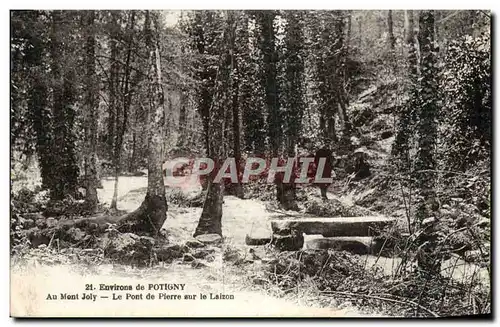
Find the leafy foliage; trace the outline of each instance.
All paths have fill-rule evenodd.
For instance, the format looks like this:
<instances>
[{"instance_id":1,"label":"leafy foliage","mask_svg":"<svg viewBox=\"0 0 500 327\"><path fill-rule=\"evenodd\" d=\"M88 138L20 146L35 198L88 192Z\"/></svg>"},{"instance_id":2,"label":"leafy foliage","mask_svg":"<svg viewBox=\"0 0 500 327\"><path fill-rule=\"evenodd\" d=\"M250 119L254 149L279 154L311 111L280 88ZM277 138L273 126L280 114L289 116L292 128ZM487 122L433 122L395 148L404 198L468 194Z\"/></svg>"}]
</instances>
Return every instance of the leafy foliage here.
<instances>
[{"instance_id":1,"label":"leafy foliage","mask_svg":"<svg viewBox=\"0 0 500 327\"><path fill-rule=\"evenodd\" d=\"M491 52L489 31L478 37L466 36L458 40L452 41L447 47L444 62L441 73L441 88L443 97L441 122L443 126L442 133L442 155L445 162L444 166L450 170L464 171L478 161L489 157L491 149L492 103L491 84Z\"/></svg>"}]
</instances>

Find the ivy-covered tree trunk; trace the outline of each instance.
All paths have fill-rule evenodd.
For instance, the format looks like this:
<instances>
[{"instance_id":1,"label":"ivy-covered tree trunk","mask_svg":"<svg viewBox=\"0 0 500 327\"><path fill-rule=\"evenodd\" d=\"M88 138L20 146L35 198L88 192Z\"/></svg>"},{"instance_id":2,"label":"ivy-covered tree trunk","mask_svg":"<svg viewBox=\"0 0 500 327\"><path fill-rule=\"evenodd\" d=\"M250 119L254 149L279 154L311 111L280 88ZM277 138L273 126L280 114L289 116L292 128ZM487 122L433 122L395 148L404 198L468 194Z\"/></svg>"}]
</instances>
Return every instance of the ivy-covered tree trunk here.
<instances>
[{"instance_id":1,"label":"ivy-covered tree trunk","mask_svg":"<svg viewBox=\"0 0 500 327\"><path fill-rule=\"evenodd\" d=\"M388 44L390 51L393 51L395 46L395 42L396 42L393 30L393 12L392 10L388 10L387 20L388 28Z\"/></svg>"},{"instance_id":2,"label":"ivy-covered tree trunk","mask_svg":"<svg viewBox=\"0 0 500 327\"><path fill-rule=\"evenodd\" d=\"M278 54L276 50L275 43L274 21L276 13L272 11L261 11L258 15L258 22L260 29L260 48L262 55L262 68L260 74L261 79L265 94L265 102L267 110L268 139L270 147L270 151L273 156L278 156L282 141L281 116L279 100L279 94L277 76L277 70Z\"/></svg>"},{"instance_id":3,"label":"ivy-covered tree trunk","mask_svg":"<svg viewBox=\"0 0 500 327\"><path fill-rule=\"evenodd\" d=\"M286 49L285 64L285 70L283 88L283 102L285 137L286 141L285 143L286 153L288 157L296 158L296 146L302 126L302 119L305 108L304 96L305 90L305 65L304 60L305 56L304 43L304 16L303 12L297 11L291 11L286 14L287 26L285 34L285 45ZM288 183L283 183L282 193L279 197L279 201L286 210L298 210L296 199L294 176L292 176L292 180Z\"/></svg>"},{"instance_id":4,"label":"ivy-covered tree trunk","mask_svg":"<svg viewBox=\"0 0 500 327\"><path fill-rule=\"evenodd\" d=\"M217 38L214 33L206 33L205 28L210 31L210 27L217 24L218 16L213 12L195 11L190 25L189 32L192 39L192 47L202 59L197 63L196 68L197 73L196 77L200 82L197 94L198 106L198 110L202 122L203 132L203 141L205 150L207 155L211 154L209 135L210 111L216 86L215 82L217 78L217 69L213 68L219 63L215 63L212 57L217 43ZM206 190L208 183L202 183L203 190Z\"/></svg>"},{"instance_id":5,"label":"ivy-covered tree trunk","mask_svg":"<svg viewBox=\"0 0 500 327\"><path fill-rule=\"evenodd\" d=\"M121 77L121 83L118 83L118 78L115 82L115 90L121 94L121 100L115 103L115 136L113 154L114 175L115 179L114 191L111 206L112 209L116 209L117 205L118 185L122 162L122 151L124 135L127 129L129 112L132 104L132 98L133 94L131 76L132 52L134 38L135 16L135 12L131 10L127 24L127 37L124 41L127 45L125 54L125 58L123 74ZM112 66L116 64L112 62Z\"/></svg>"},{"instance_id":6,"label":"ivy-covered tree trunk","mask_svg":"<svg viewBox=\"0 0 500 327\"><path fill-rule=\"evenodd\" d=\"M313 33L315 37L311 50L311 54L314 64L314 80L317 91L318 102L320 118L320 129L323 146L333 148L334 144L338 141L338 135L335 124L337 115L342 117L344 124L343 136L347 138L351 130L351 126L349 118L347 114L348 99L346 89L347 77L345 69L345 64L347 53L346 49L344 32L345 28L344 13L340 11L325 12L321 21L317 21L312 24L319 24L319 26L312 26Z\"/></svg>"},{"instance_id":7,"label":"ivy-covered tree trunk","mask_svg":"<svg viewBox=\"0 0 500 327\"><path fill-rule=\"evenodd\" d=\"M115 178L113 195L110 208L116 210L117 208L117 203L119 182L120 162L120 157L121 147L118 143L119 135L120 131L119 130L120 114L118 97L119 85L119 75L120 69L118 59L119 49L118 51L119 12L115 11L112 11L110 17L110 37L109 44L110 48L109 79L108 83L109 91L109 99L108 110L109 114L108 129L108 144L114 171L114 180Z\"/></svg>"},{"instance_id":8,"label":"ivy-covered tree trunk","mask_svg":"<svg viewBox=\"0 0 500 327\"><path fill-rule=\"evenodd\" d=\"M40 30L35 29L27 33L27 42L32 46L26 47L25 58L26 64L33 72L30 82L30 91L28 97L28 107L32 109L28 112L29 118L32 122L35 135L35 145L41 173L42 181L43 188L53 189L55 183L55 179L53 167L54 165L52 149L53 134L52 133L52 114L50 110L47 96L48 92L44 69L45 65L43 60L45 43L44 43L40 34ZM40 14L37 10L28 12L29 18L36 22L40 19Z\"/></svg>"},{"instance_id":9,"label":"ivy-covered tree trunk","mask_svg":"<svg viewBox=\"0 0 500 327\"><path fill-rule=\"evenodd\" d=\"M57 160L52 168L54 172L54 182L51 186L51 198L55 200L61 200L67 195L74 196L77 189L78 169L75 150L75 144L76 138L74 134L75 112L75 67L69 64L63 68L61 58L69 59L70 48L73 42L70 37L63 39L62 34L68 28L71 21L70 13L65 13L67 22L63 22L63 14L59 11L53 11L52 16L51 47L51 65L53 80L53 106L54 128L54 137L52 145L52 154Z\"/></svg>"},{"instance_id":10,"label":"ivy-covered tree trunk","mask_svg":"<svg viewBox=\"0 0 500 327\"><path fill-rule=\"evenodd\" d=\"M346 42L345 30L346 28L345 15L345 11L335 11L335 34L337 39L335 43L335 52L334 52L336 64L336 80L334 80L335 90L337 105L337 109L342 118L343 124L343 139L348 140L351 134L352 127L349 116L347 112L347 108L349 105L348 89L349 79L346 68L346 65L348 53L348 42Z\"/></svg>"},{"instance_id":11,"label":"ivy-covered tree trunk","mask_svg":"<svg viewBox=\"0 0 500 327\"><path fill-rule=\"evenodd\" d=\"M396 156L396 161L399 171L408 174L411 169L410 147L411 137L416 119L415 114L419 104L419 98L418 93L419 85L418 62L416 45L416 37L415 33L413 11L405 11L405 35L408 54L408 86L409 100L401 107L396 125L396 135L392 151L392 155Z\"/></svg>"},{"instance_id":12,"label":"ivy-covered tree trunk","mask_svg":"<svg viewBox=\"0 0 500 327\"><path fill-rule=\"evenodd\" d=\"M266 140L264 114L265 108L262 89L259 72L260 66L259 50L258 31L254 28L250 34L249 23L249 14L245 13L239 20L241 25L237 32L237 43L240 60L238 64L239 78L239 103L241 108L244 139L244 149L250 153L261 155L265 152L265 138Z\"/></svg>"},{"instance_id":13,"label":"ivy-covered tree trunk","mask_svg":"<svg viewBox=\"0 0 500 327\"><path fill-rule=\"evenodd\" d=\"M156 236L166 219L166 213L168 208L165 193L165 188L162 168L164 156L164 145L163 138L165 134L165 114L160 51L160 33L158 13L154 12L146 11L145 16L145 25L144 30L149 67L148 76L148 94L149 98L147 126L148 140L148 181L147 192L144 200L140 207L134 212L127 216L126 220L134 220L135 229L148 232Z\"/></svg>"},{"instance_id":14,"label":"ivy-covered tree trunk","mask_svg":"<svg viewBox=\"0 0 500 327\"><path fill-rule=\"evenodd\" d=\"M236 12L232 11L228 11L228 24L233 27L229 31L229 44L230 66L231 67L229 89L231 93L231 115L232 141L232 153L236 163L237 172L237 176L240 176L241 168L241 133L239 93L240 89L240 82L243 78L239 68L240 61L239 63L236 41L236 34L239 29L249 27L243 26L238 22L241 14L240 12L236 18ZM226 185L226 194L231 194L240 198L244 198L242 183L241 185L239 177L237 183L231 183Z\"/></svg>"},{"instance_id":15,"label":"ivy-covered tree trunk","mask_svg":"<svg viewBox=\"0 0 500 327\"><path fill-rule=\"evenodd\" d=\"M231 99L229 92L231 75L231 48L230 50L231 29L234 28L234 21L231 13L226 12L226 20L224 26L222 49L215 81L215 88L210 107L207 136L209 144L209 150L208 154L215 164L214 172L208 176L207 189L207 193L200 219L194 233L194 237L205 234L216 234L222 236L222 211L224 188L224 179L219 182L214 182L215 174L224 160L225 150L224 146L225 142L224 136L225 126L225 110L229 106Z\"/></svg>"},{"instance_id":16,"label":"ivy-covered tree trunk","mask_svg":"<svg viewBox=\"0 0 500 327\"><path fill-rule=\"evenodd\" d=\"M177 146L179 147L183 147L187 145L187 140L188 136L187 129L187 109L186 111L188 99L187 90L181 90L181 91L179 103L180 107L179 112L179 117L178 124L179 134L177 142Z\"/></svg>"},{"instance_id":17,"label":"ivy-covered tree trunk","mask_svg":"<svg viewBox=\"0 0 500 327\"><path fill-rule=\"evenodd\" d=\"M268 143L270 148L269 151L273 157L278 157L283 143L282 136L282 120L279 99L279 94L277 74L278 55L275 44L274 20L277 14L273 11L261 11L257 13L257 20L260 30L260 40L259 45L262 57L260 76L265 95L265 102L267 110L267 129ZM276 198L281 203L285 202L283 181L277 175L275 179L276 189Z\"/></svg>"},{"instance_id":18,"label":"ivy-covered tree trunk","mask_svg":"<svg viewBox=\"0 0 500 327\"><path fill-rule=\"evenodd\" d=\"M437 175L435 171L436 167L435 153L437 133L436 118L439 110L438 106L437 61L437 54L434 36L434 18L433 11L425 11L420 12L419 23L419 41L421 58L420 67L421 74L420 85L420 105L418 125L418 148L415 166L416 170L415 176L421 199L417 206L417 218L424 230L420 240L421 247L419 253L418 260L419 268L428 273L435 274L440 272L440 260L436 252L436 221L434 217L436 199L435 184Z\"/></svg>"},{"instance_id":19,"label":"ivy-covered tree trunk","mask_svg":"<svg viewBox=\"0 0 500 327\"><path fill-rule=\"evenodd\" d=\"M85 102L84 125L84 175L86 194L86 203L90 212L95 212L97 208L98 200L96 187L98 183L97 168L97 136L98 116L99 94L99 87L96 72L96 63L95 50L96 46L95 27L95 11L89 10L86 14L85 20L86 22L85 28L86 38L85 50L86 48L85 66L86 70L85 83Z\"/></svg>"}]
</instances>

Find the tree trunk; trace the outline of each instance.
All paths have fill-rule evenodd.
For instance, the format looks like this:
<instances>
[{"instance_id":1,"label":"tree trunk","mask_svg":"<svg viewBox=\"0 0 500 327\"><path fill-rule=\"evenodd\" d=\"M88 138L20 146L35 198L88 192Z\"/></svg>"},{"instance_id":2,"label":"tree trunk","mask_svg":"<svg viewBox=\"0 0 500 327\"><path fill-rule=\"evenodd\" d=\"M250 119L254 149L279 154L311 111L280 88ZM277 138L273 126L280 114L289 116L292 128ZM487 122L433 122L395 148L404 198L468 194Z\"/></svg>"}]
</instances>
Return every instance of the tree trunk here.
<instances>
[{"instance_id":1,"label":"tree trunk","mask_svg":"<svg viewBox=\"0 0 500 327\"><path fill-rule=\"evenodd\" d=\"M66 195L74 196L77 190L78 168L76 161L75 143L76 139L73 130L75 119L75 112L74 108L75 96L75 73L73 67L62 67L61 62L61 56L66 59L70 60L67 49L71 46L71 42L63 40L61 33L68 27L63 22L62 12L58 11L52 12L51 51L52 61L51 65L53 80L53 106L54 128L54 140L51 154L58 159L52 168L54 172L54 182L51 189L51 198L54 200L62 200ZM72 15L69 12L65 15Z\"/></svg>"},{"instance_id":2,"label":"tree trunk","mask_svg":"<svg viewBox=\"0 0 500 327\"><path fill-rule=\"evenodd\" d=\"M221 221L222 217L223 191L223 183L214 183L210 180L208 183L206 200L205 200L201 216L193 236L195 237L199 235L206 234L217 234L222 236L222 225Z\"/></svg>"},{"instance_id":3,"label":"tree trunk","mask_svg":"<svg viewBox=\"0 0 500 327\"><path fill-rule=\"evenodd\" d=\"M135 211L127 216L125 220L134 220L134 229L148 232L156 235L166 220L166 213L168 208L165 193L165 189L162 168L164 155L163 140L165 125L164 92L163 92L161 62L159 47L159 18L155 12L146 11L145 24L145 28L146 47L148 51L148 61L150 68L148 73L150 106L148 109L147 131L148 135L148 180L147 193L145 199L139 208Z\"/></svg>"},{"instance_id":4,"label":"tree trunk","mask_svg":"<svg viewBox=\"0 0 500 327\"><path fill-rule=\"evenodd\" d=\"M416 94L410 94L410 100L401 109L396 126L396 136L392 151L392 154L396 156L400 170L407 173L411 170L411 161L409 156L410 146L409 144L413 126L416 119L415 114L418 97ZM405 11L405 36L408 53L408 71L409 89L410 93L415 92L418 88L418 81L419 77L418 72L418 63L416 45L413 11Z\"/></svg>"},{"instance_id":5,"label":"tree trunk","mask_svg":"<svg viewBox=\"0 0 500 327\"><path fill-rule=\"evenodd\" d=\"M179 133L178 137L177 144L178 147L182 147L186 146L188 142L186 140L188 136L188 134L186 130L187 126L187 109L186 111L187 103L187 97L186 92L188 91L183 89L182 91L181 89L180 100L180 106L178 126Z\"/></svg>"},{"instance_id":6,"label":"tree trunk","mask_svg":"<svg viewBox=\"0 0 500 327\"><path fill-rule=\"evenodd\" d=\"M278 98L277 65L278 55L275 48L275 36L273 24L274 23L275 13L271 11L264 11L260 13L261 43L260 45L263 56L263 71L261 72L261 76L265 92L265 101L268 113L268 136L271 152L273 156L277 156L281 145L281 134L282 136L280 113L280 107Z\"/></svg>"},{"instance_id":7,"label":"tree trunk","mask_svg":"<svg viewBox=\"0 0 500 327\"><path fill-rule=\"evenodd\" d=\"M86 193L85 197L86 203L90 212L95 212L97 208L98 200L96 187L98 182L97 171L97 134L98 106L99 102L98 97L99 93L95 64L96 66L95 51L96 44L94 23L95 21L95 11L91 10L87 12L86 23L87 23L86 30L87 35L86 40L86 107L84 119L85 136L84 153L84 161L85 183Z\"/></svg>"},{"instance_id":8,"label":"tree trunk","mask_svg":"<svg viewBox=\"0 0 500 327\"><path fill-rule=\"evenodd\" d=\"M232 118L233 154L235 159L237 170L238 182L230 185L230 193L240 198L244 197L242 186L239 179L241 167L241 142L240 137L241 133L240 114L239 94L240 82L240 73L236 53L236 48L235 44L236 40L236 25L235 28L230 31L231 57L231 82L232 98L231 102L232 110ZM231 18L230 25L238 24L230 12ZM247 26L243 27L247 29Z\"/></svg>"},{"instance_id":9,"label":"tree trunk","mask_svg":"<svg viewBox=\"0 0 500 327\"><path fill-rule=\"evenodd\" d=\"M268 139L270 146L270 151L273 157L278 157L282 141L282 135L280 111L280 105L278 97L279 92L277 78L277 65L278 55L275 46L274 19L276 14L272 11L263 11L259 13L259 21L261 37L260 47L262 54L262 60L261 79L265 94L265 102L267 110ZM281 179L275 178L277 200L281 202L283 193L283 187Z\"/></svg>"},{"instance_id":10,"label":"tree trunk","mask_svg":"<svg viewBox=\"0 0 500 327\"><path fill-rule=\"evenodd\" d=\"M136 146L137 141L136 140L137 138L136 133L137 135L136 126L134 126L132 134L132 145L131 152L129 160L129 172L135 172L137 171L136 156Z\"/></svg>"},{"instance_id":11,"label":"tree trunk","mask_svg":"<svg viewBox=\"0 0 500 327\"><path fill-rule=\"evenodd\" d=\"M347 24L347 33L345 45L346 49L346 56L349 56L351 43L352 29L352 12L350 11L348 11L347 16L348 19Z\"/></svg>"},{"instance_id":12,"label":"tree trunk","mask_svg":"<svg viewBox=\"0 0 500 327\"><path fill-rule=\"evenodd\" d=\"M33 125L36 141L36 148L42 179L42 187L52 189L54 184L53 157L51 146L53 141L51 116L47 98L48 90L43 67L44 44L38 31L32 31L29 35L28 42L33 46L26 48L25 58L26 64L34 70L33 78L31 82L31 87L28 100L28 106L31 110ZM29 11L30 17L33 21L39 20L39 13L35 11Z\"/></svg>"},{"instance_id":13,"label":"tree trunk","mask_svg":"<svg viewBox=\"0 0 500 327\"><path fill-rule=\"evenodd\" d=\"M358 48L361 48L363 43L363 26L362 17L360 16L358 16L358 36L359 34L358 43Z\"/></svg>"},{"instance_id":14,"label":"tree trunk","mask_svg":"<svg viewBox=\"0 0 500 327\"><path fill-rule=\"evenodd\" d=\"M109 87L109 105L108 110L109 114L108 121L108 140L109 152L114 168L113 170L115 179L113 196L111 204L111 209L117 210L118 179L119 167L119 162L120 160L118 150L118 137L119 111L118 94L119 65L117 60L118 58L118 40L117 30L119 29L118 20L118 13L112 10L111 15L110 50L110 58Z\"/></svg>"},{"instance_id":15,"label":"tree trunk","mask_svg":"<svg viewBox=\"0 0 500 327\"><path fill-rule=\"evenodd\" d=\"M292 11L287 13L286 19L289 23L286 30L285 37L285 46L287 50L287 54L284 64L285 78L287 82L283 86L282 92L283 96L283 105L285 113L284 118L285 139L286 141L285 152L287 157L292 158L296 158L296 147L302 126L302 120L304 111L306 106L304 101L305 85L305 64L304 60L305 56L304 41L304 22L305 16L302 11ZM291 180L278 186L278 200L285 210L299 210L296 199L296 193L295 176L292 174Z\"/></svg>"},{"instance_id":16,"label":"tree trunk","mask_svg":"<svg viewBox=\"0 0 500 327\"><path fill-rule=\"evenodd\" d=\"M109 95L108 102L108 121L107 138L109 158L112 160L115 152L116 129L117 121L116 123L117 109L117 97L119 65L117 61L118 53L117 42L118 44L117 35L118 25L117 21L118 19L116 11L111 11L111 29L109 37L110 56L109 65L110 69L108 81L108 91Z\"/></svg>"},{"instance_id":17,"label":"tree trunk","mask_svg":"<svg viewBox=\"0 0 500 327\"><path fill-rule=\"evenodd\" d=\"M395 46L395 42L396 42L393 30L393 14L392 10L388 10L388 16L387 20L388 24L388 42L389 48L392 52L393 51Z\"/></svg>"},{"instance_id":18,"label":"tree trunk","mask_svg":"<svg viewBox=\"0 0 500 327\"><path fill-rule=\"evenodd\" d=\"M221 51L222 55L218 63L218 72L214 81L216 86L210 106L209 118L207 126L209 149L208 155L214 161L215 165L214 171L221 167L222 159L224 155L225 108L229 105L230 97L229 95L231 58L230 50L226 49ZM194 237L204 234L217 234L222 236L222 231L221 226L224 185L224 179L217 183L213 181L215 173L209 175L207 179L207 194L200 219L194 233ZM233 12L228 12L223 37L223 46L230 44L230 32L233 27Z\"/></svg>"},{"instance_id":19,"label":"tree trunk","mask_svg":"<svg viewBox=\"0 0 500 327\"><path fill-rule=\"evenodd\" d=\"M120 102L121 106L116 103L115 118L115 136L113 161L114 165L114 174L115 180L113 198L111 204L111 209L117 209L117 199L119 183L119 174L121 170L121 163L123 139L125 134L128 122L128 116L132 102L131 77L131 62L133 35L135 20L135 13L131 11L128 26L128 41L123 80L121 87L121 93L123 97ZM119 85L115 84L115 88L117 91ZM112 71L111 76L118 71ZM117 63L112 62L111 67ZM112 57L118 54L115 48L116 53ZM117 78L116 83L118 83L118 75ZM117 38L116 34L113 38ZM117 60L115 58L111 60ZM117 98L116 95L113 97Z\"/></svg>"},{"instance_id":20,"label":"tree trunk","mask_svg":"<svg viewBox=\"0 0 500 327\"><path fill-rule=\"evenodd\" d=\"M119 164L116 164L116 161L114 164L114 169L113 174L114 172L113 178L114 176L114 182L113 195L110 207L113 210L117 210L118 193L119 183L119 173L120 171L118 167L119 167ZM114 159L117 161L119 160Z\"/></svg>"},{"instance_id":21,"label":"tree trunk","mask_svg":"<svg viewBox=\"0 0 500 327\"><path fill-rule=\"evenodd\" d=\"M436 198L435 187L436 175L434 171L436 167L435 153L437 134L436 120L438 109L437 94L438 96L437 71L436 67L437 61L437 54L434 42L434 16L432 10L425 10L420 13L419 22L419 41L421 57L420 68L421 73L419 93L421 102L418 123L418 144L417 159L415 165L417 171L416 176L417 185L422 199L417 206L417 218L421 224L426 218L433 217L435 209L432 205ZM425 230L420 239L421 249L418 258L418 264L420 269L432 275L440 274L441 264L439 254L435 253L437 245L437 224L435 220L426 226L422 226Z\"/></svg>"},{"instance_id":22,"label":"tree trunk","mask_svg":"<svg viewBox=\"0 0 500 327\"><path fill-rule=\"evenodd\" d=\"M298 211L299 209L297 202L296 193L296 189L295 178L293 175L288 183L281 183L277 184L277 197L280 203L285 210L291 210ZM287 153L288 157L292 158L296 158L295 143L291 138L288 144L287 149Z\"/></svg>"}]
</instances>

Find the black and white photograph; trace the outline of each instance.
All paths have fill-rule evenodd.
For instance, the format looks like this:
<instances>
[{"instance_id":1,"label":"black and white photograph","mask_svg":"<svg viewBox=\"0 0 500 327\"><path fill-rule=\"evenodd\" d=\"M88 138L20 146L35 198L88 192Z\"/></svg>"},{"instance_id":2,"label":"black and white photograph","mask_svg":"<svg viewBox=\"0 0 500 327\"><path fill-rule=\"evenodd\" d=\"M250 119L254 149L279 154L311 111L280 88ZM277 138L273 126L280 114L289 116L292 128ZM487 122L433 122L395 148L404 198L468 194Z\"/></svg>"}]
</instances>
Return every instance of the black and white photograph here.
<instances>
[{"instance_id":1,"label":"black and white photograph","mask_svg":"<svg viewBox=\"0 0 500 327\"><path fill-rule=\"evenodd\" d=\"M492 318L492 149L493 145L492 82L492 11L482 10L247 9L173 10L167 9L10 10L10 229L9 233L10 317L17 318L91 317L182 318Z\"/></svg>"}]
</instances>

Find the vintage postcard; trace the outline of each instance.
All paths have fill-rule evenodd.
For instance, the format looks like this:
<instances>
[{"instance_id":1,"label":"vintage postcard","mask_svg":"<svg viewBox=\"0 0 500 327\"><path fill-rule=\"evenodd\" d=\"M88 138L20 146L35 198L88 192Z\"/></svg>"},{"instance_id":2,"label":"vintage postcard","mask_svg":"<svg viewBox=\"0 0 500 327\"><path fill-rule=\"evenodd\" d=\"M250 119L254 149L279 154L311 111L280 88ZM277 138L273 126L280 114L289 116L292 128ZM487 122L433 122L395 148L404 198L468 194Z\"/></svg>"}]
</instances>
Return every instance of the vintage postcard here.
<instances>
[{"instance_id":1,"label":"vintage postcard","mask_svg":"<svg viewBox=\"0 0 500 327\"><path fill-rule=\"evenodd\" d=\"M463 316L491 317L491 176L492 128L491 11L480 10L10 10L10 316L17 318L50 317L304 317L425 318Z\"/></svg>"}]
</instances>

